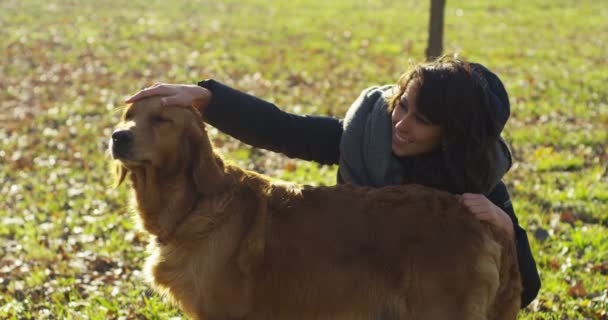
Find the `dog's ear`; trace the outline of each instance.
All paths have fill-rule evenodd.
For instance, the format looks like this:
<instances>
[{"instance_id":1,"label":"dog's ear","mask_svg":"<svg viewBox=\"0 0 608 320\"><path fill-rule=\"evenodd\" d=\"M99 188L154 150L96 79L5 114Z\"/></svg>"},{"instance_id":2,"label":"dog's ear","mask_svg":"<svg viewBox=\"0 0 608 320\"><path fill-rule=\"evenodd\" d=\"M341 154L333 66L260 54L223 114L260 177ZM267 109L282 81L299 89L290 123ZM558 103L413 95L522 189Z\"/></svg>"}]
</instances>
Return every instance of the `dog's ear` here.
<instances>
[{"instance_id":1,"label":"dog's ear","mask_svg":"<svg viewBox=\"0 0 608 320\"><path fill-rule=\"evenodd\" d=\"M117 187L121 185L125 178L127 174L127 169L121 164L117 161L115 161L114 166L114 187Z\"/></svg>"},{"instance_id":2,"label":"dog's ear","mask_svg":"<svg viewBox=\"0 0 608 320\"><path fill-rule=\"evenodd\" d=\"M190 127L188 131L188 137L193 161L192 166L194 183L197 190L203 194L212 194L221 191L224 186L224 166L222 160L214 152L206 131L204 124L201 119L192 119L190 122Z\"/></svg>"}]
</instances>

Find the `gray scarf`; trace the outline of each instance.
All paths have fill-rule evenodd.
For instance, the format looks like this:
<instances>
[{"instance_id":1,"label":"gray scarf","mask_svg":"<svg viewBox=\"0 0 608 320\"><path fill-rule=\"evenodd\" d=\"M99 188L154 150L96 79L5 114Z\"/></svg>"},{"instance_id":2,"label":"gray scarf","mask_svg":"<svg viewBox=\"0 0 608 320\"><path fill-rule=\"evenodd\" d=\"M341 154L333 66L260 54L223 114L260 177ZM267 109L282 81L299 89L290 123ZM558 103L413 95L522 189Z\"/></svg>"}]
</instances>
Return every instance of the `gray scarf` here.
<instances>
[{"instance_id":1,"label":"gray scarf","mask_svg":"<svg viewBox=\"0 0 608 320\"><path fill-rule=\"evenodd\" d=\"M392 152L392 128L391 115L388 111L388 104L386 100L394 94L392 85L371 87L363 91L347 112L343 124L343 133L340 144L339 174L344 182L356 185L379 187L388 185L403 184L405 172L408 168L404 168L402 163ZM489 193L496 185L511 166L511 154L505 142L501 138L495 149L496 161L492 176L482 183L485 195Z\"/></svg>"}]
</instances>

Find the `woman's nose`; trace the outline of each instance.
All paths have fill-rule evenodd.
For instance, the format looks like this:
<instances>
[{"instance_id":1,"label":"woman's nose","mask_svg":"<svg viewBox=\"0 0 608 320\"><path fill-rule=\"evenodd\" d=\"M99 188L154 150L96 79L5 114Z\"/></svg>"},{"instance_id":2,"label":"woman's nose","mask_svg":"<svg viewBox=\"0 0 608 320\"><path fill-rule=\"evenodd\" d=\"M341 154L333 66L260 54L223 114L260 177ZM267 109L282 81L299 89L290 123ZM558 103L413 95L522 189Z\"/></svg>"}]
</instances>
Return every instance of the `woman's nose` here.
<instances>
[{"instance_id":1,"label":"woman's nose","mask_svg":"<svg viewBox=\"0 0 608 320\"><path fill-rule=\"evenodd\" d=\"M405 114L400 118L398 119L395 125L396 128L400 130L409 130L411 126L411 122L410 119L411 117L406 114Z\"/></svg>"}]
</instances>

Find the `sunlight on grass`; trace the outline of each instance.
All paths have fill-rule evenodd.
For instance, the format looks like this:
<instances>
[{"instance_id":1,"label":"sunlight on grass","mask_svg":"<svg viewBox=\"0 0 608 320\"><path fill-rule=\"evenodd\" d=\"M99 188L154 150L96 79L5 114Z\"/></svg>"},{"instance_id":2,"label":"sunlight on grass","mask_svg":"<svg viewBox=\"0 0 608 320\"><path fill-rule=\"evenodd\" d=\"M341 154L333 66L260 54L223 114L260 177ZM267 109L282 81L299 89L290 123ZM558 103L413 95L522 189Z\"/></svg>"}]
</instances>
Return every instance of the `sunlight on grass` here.
<instances>
[{"instance_id":1,"label":"sunlight on grass","mask_svg":"<svg viewBox=\"0 0 608 320\"><path fill-rule=\"evenodd\" d=\"M183 315L146 285L141 272L149 238L138 230L127 207L127 187L113 188L106 145L126 96L157 81L193 83L211 77L272 102L289 111L341 117L357 95L368 86L394 82L411 62L423 60L428 18L428 1L275 1L249 0L207 1L74 1L6 0L0 2L0 89L0 319L166 319ZM497 71L510 93L512 113L504 133L513 148L516 163L506 178L518 217L528 233L544 284L537 300L521 314L520 319L608 319L608 177L605 170L608 159L608 92L606 88L606 63L608 36L608 8L603 1L535 0L524 2L476 0L446 3L445 52L456 51ZM278 179L316 185L335 184L336 167L322 166L251 148L212 130L213 144L227 160Z\"/></svg>"}]
</instances>

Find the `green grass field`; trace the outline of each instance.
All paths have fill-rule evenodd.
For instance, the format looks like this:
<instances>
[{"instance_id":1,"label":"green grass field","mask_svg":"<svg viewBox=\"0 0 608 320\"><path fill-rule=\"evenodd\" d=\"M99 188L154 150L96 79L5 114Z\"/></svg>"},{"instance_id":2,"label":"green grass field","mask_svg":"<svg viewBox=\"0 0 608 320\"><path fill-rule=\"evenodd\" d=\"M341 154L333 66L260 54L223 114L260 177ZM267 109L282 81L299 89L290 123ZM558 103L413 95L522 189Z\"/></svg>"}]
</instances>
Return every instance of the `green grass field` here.
<instances>
[{"instance_id":1,"label":"green grass field","mask_svg":"<svg viewBox=\"0 0 608 320\"><path fill-rule=\"evenodd\" d=\"M188 83L211 77L271 101L293 112L341 116L360 91L373 84L393 83L411 62L422 61L426 42L429 1L300 0L148 1L0 0L0 289L0 319L164 319L184 316L148 289L141 271L146 255L147 235L139 231L127 207L127 187L112 189L107 143L125 97L157 81ZM521 224L527 229L543 282L539 298L521 314L521 319L608 319L608 117L608 2L593 0L447 1L445 49L487 65L501 76L510 94L513 114L503 134L513 147L516 163L506 177ZM212 138L222 154L243 166L289 181L317 184L334 184L335 168L306 163L248 147L215 131Z\"/></svg>"}]
</instances>

